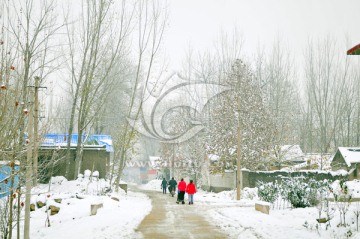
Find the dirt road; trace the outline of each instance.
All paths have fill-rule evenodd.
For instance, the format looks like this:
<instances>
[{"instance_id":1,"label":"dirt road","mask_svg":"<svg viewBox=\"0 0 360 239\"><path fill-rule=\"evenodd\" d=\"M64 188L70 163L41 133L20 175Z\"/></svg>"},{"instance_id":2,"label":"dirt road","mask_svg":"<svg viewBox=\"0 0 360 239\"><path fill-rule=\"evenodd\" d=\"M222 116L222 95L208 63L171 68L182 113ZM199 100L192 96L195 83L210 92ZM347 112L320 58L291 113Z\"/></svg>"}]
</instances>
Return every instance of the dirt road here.
<instances>
[{"instance_id":1,"label":"dirt road","mask_svg":"<svg viewBox=\"0 0 360 239\"><path fill-rule=\"evenodd\" d=\"M216 228L208 223L202 215L202 212L207 209L196 202L192 205L184 204L185 205L176 204L176 194L174 198L167 194L162 194L161 192L149 191L143 191L134 188L131 190L142 192L149 196L152 201L153 208L149 215L147 215L137 229L133 238L140 239L164 239L162 238L187 239L195 238L197 239L218 238L224 239L229 237L221 232Z\"/></svg>"}]
</instances>

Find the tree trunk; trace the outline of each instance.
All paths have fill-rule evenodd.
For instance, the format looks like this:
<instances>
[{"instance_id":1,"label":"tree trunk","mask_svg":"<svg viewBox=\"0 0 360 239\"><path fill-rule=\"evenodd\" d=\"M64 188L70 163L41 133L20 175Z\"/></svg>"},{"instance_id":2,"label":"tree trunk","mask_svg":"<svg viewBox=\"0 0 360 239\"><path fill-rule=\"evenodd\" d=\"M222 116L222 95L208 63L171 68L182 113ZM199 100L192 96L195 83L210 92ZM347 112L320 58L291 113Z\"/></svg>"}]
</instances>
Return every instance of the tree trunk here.
<instances>
[{"instance_id":1,"label":"tree trunk","mask_svg":"<svg viewBox=\"0 0 360 239\"><path fill-rule=\"evenodd\" d=\"M75 117L75 113L77 101L78 88L77 87L71 110L71 113L69 125L67 139L66 137L67 142L66 155L65 159L66 165L66 169L65 174L66 178L70 180L71 178L70 179L71 172L70 174L71 157L71 143L73 130Z\"/></svg>"}]
</instances>

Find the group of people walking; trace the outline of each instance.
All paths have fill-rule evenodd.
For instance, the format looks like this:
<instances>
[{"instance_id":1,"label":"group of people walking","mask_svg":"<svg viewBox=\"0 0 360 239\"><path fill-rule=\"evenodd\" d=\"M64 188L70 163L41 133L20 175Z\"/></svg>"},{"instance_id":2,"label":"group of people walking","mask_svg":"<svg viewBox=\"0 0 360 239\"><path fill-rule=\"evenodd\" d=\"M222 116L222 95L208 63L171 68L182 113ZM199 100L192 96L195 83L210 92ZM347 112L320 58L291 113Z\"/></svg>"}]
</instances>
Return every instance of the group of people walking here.
<instances>
[{"instance_id":1,"label":"group of people walking","mask_svg":"<svg viewBox=\"0 0 360 239\"><path fill-rule=\"evenodd\" d=\"M184 197L186 192L188 195L188 199L189 205L194 203L194 195L196 192L196 187L192 180L190 180L189 184L186 184L186 183L182 177L181 180L178 184L174 178L173 176L172 178L168 183L164 177L162 181L161 185L163 192L163 194L167 194L166 193L167 186L169 186L169 191L172 195L173 196L174 195L176 190L176 185L178 189L177 199L176 204L180 204L178 203L185 204Z\"/></svg>"}]
</instances>

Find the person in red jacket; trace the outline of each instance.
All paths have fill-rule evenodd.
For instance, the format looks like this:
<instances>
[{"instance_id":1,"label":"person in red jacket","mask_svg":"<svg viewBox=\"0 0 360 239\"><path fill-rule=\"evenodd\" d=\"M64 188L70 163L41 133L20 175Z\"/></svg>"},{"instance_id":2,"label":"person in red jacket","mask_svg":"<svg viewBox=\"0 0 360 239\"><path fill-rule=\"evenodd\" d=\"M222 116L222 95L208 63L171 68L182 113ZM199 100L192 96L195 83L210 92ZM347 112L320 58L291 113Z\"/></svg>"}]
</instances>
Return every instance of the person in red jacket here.
<instances>
[{"instance_id":1,"label":"person in red jacket","mask_svg":"<svg viewBox=\"0 0 360 239\"><path fill-rule=\"evenodd\" d=\"M196 187L194 183L193 184L193 180L190 180L190 182L187 186L186 188L186 192L188 195L189 206L191 204L193 204L194 196L194 195L196 192Z\"/></svg>"},{"instance_id":2,"label":"person in red jacket","mask_svg":"<svg viewBox=\"0 0 360 239\"><path fill-rule=\"evenodd\" d=\"M184 196L186 189L186 183L182 177L181 180L178 184L178 192L179 190L178 197L178 201L176 203L182 202L182 204L185 204L184 200Z\"/></svg>"}]
</instances>

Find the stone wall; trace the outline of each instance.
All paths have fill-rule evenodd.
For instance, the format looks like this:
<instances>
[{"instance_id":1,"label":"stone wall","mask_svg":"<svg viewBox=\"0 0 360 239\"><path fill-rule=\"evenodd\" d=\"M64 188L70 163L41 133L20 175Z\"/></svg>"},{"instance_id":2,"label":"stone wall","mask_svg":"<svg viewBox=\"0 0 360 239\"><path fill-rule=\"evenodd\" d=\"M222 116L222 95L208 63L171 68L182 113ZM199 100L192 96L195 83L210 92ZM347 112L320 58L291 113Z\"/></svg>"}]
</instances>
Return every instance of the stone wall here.
<instances>
[{"instance_id":1,"label":"stone wall","mask_svg":"<svg viewBox=\"0 0 360 239\"><path fill-rule=\"evenodd\" d=\"M105 148L103 149L84 150L83 159L81 166L80 172L82 173L86 170L94 171L98 171L99 173L99 178L105 178L108 171L109 173L110 169L109 171L110 161L110 153L105 150Z\"/></svg>"},{"instance_id":2,"label":"stone wall","mask_svg":"<svg viewBox=\"0 0 360 239\"><path fill-rule=\"evenodd\" d=\"M310 171L306 171L290 172L278 170L279 171L252 171L243 169L241 173L242 182L241 186L243 188L247 187L252 188L256 187L257 182L261 181L264 182L274 182L276 181L280 183L283 179L291 177L304 177L306 182L306 179L310 179L321 180L327 179L333 181L343 178L347 180L351 180L348 174L337 174L333 172ZM218 192L229 190L234 190L236 187L236 171L232 172L225 172L224 174L220 174L210 175L209 181L210 185L202 185L202 189L207 191Z\"/></svg>"},{"instance_id":3,"label":"stone wall","mask_svg":"<svg viewBox=\"0 0 360 239\"><path fill-rule=\"evenodd\" d=\"M202 185L202 189L207 191L218 192L229 190L233 190L236 186L236 173L234 172L226 172L222 174L219 174L209 175L209 179L210 185Z\"/></svg>"},{"instance_id":4,"label":"stone wall","mask_svg":"<svg viewBox=\"0 0 360 239\"><path fill-rule=\"evenodd\" d=\"M284 178L295 177L304 177L305 179L309 179L322 180L327 179L333 181L344 178L349 181L349 175L337 174L332 172L310 171L286 172L288 171L251 171L246 169L242 171L242 188L246 187L255 188L258 181L267 182L274 182L276 181L280 183Z\"/></svg>"},{"instance_id":5,"label":"stone wall","mask_svg":"<svg viewBox=\"0 0 360 239\"><path fill-rule=\"evenodd\" d=\"M43 148L39 150L39 163L40 183L47 183L51 176L65 176L66 168L66 150L64 149L59 150L53 164L51 163L51 159L55 149L51 148L45 149ZM108 171L109 173L110 157L110 153L104 148L93 148L91 149L85 148L83 152L83 157L81 166L80 173L84 173L85 170L95 171L99 171L99 178L105 178ZM72 180L76 178L74 178L75 165L75 161L76 153L75 148L71 148L70 153L71 153L70 160L69 168L70 174L68 180Z\"/></svg>"}]
</instances>

